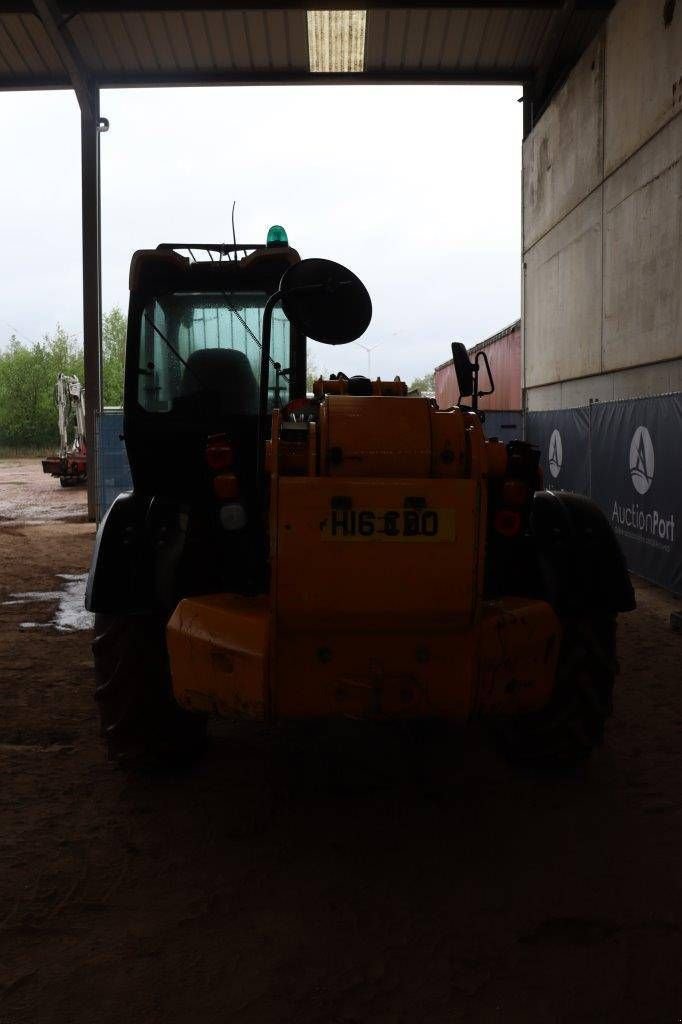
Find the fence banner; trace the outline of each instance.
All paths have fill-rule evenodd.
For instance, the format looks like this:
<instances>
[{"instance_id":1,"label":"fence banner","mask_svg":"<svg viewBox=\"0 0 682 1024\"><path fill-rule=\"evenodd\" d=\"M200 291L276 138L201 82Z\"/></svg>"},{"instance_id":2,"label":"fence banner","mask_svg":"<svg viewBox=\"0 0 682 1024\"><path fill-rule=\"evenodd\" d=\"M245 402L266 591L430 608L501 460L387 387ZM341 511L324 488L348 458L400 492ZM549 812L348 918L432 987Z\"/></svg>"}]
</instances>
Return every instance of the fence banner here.
<instances>
[{"instance_id":1,"label":"fence banner","mask_svg":"<svg viewBox=\"0 0 682 1024\"><path fill-rule=\"evenodd\" d=\"M559 410L526 413L526 440L540 448L545 487L551 490L565 490L588 494L590 477L589 452L589 408Z\"/></svg>"},{"instance_id":2,"label":"fence banner","mask_svg":"<svg viewBox=\"0 0 682 1024\"><path fill-rule=\"evenodd\" d=\"M592 496L607 515L617 535L632 571L677 593L682 593L682 544L680 538L682 523L682 395L678 394L592 405L591 410L591 436Z\"/></svg>"},{"instance_id":3,"label":"fence banner","mask_svg":"<svg viewBox=\"0 0 682 1024\"><path fill-rule=\"evenodd\" d=\"M586 408L526 413L525 439L539 447L546 486L554 490L569 490L588 495L602 508L617 535L631 571L678 594L682 592L682 393L606 403L596 403Z\"/></svg>"}]
</instances>

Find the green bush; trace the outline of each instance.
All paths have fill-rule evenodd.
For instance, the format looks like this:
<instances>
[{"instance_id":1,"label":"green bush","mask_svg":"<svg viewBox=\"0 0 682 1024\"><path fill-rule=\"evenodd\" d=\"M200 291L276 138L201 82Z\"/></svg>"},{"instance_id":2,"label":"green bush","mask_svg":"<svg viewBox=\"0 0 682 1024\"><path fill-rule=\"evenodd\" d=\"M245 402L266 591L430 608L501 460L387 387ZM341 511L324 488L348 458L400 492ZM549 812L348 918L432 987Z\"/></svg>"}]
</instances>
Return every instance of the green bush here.
<instances>
[{"instance_id":1,"label":"green bush","mask_svg":"<svg viewBox=\"0 0 682 1024\"><path fill-rule=\"evenodd\" d=\"M52 335L46 334L41 342L25 344L12 335L6 348L0 349L0 450L51 450L58 446L59 441L54 391L58 373L75 374L83 382L83 352L75 337L58 325ZM105 405L122 405L126 322L125 316L117 306L103 317L102 333L103 355L103 401Z\"/></svg>"}]
</instances>

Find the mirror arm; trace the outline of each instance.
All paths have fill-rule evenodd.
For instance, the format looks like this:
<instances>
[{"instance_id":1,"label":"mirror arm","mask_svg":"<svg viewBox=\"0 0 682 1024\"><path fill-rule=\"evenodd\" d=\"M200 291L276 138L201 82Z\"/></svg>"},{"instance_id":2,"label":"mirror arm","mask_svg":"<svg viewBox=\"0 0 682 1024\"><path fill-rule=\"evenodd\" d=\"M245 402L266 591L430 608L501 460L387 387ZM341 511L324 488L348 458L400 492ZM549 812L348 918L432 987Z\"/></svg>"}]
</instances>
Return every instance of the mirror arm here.
<instances>
[{"instance_id":1,"label":"mirror arm","mask_svg":"<svg viewBox=\"0 0 682 1024\"><path fill-rule=\"evenodd\" d=\"M471 364L473 376L473 390L471 398L471 408L474 412L478 412L478 402L479 396L478 385L479 371L478 360Z\"/></svg>"},{"instance_id":2,"label":"mirror arm","mask_svg":"<svg viewBox=\"0 0 682 1024\"><path fill-rule=\"evenodd\" d=\"M493 394L495 390L494 381L489 361L485 350L481 350L477 355L476 360L478 371L478 363L479 359L482 359L485 365L488 378L489 386L488 390L478 392L481 396Z\"/></svg>"},{"instance_id":3,"label":"mirror arm","mask_svg":"<svg viewBox=\"0 0 682 1024\"><path fill-rule=\"evenodd\" d=\"M257 450L257 479L259 483L263 478L263 474L265 450L265 422L267 413L269 381L272 315L275 307L282 297L282 291L278 290L269 297L264 308L262 333L258 420L257 435L258 439Z\"/></svg>"}]
</instances>

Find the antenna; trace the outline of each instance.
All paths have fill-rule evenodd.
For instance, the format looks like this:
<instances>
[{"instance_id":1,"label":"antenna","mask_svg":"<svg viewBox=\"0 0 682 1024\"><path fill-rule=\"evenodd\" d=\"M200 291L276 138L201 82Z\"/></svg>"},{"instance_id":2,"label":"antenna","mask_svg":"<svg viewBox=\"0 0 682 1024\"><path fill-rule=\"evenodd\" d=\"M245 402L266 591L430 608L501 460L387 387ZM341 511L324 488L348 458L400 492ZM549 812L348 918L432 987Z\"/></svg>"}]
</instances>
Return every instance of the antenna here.
<instances>
[{"instance_id":1,"label":"antenna","mask_svg":"<svg viewBox=\"0 0 682 1024\"><path fill-rule=\"evenodd\" d=\"M232 225L233 242L235 246L234 258L236 261L236 239L235 220L235 216L236 200L233 200L232 211L231 217Z\"/></svg>"}]
</instances>

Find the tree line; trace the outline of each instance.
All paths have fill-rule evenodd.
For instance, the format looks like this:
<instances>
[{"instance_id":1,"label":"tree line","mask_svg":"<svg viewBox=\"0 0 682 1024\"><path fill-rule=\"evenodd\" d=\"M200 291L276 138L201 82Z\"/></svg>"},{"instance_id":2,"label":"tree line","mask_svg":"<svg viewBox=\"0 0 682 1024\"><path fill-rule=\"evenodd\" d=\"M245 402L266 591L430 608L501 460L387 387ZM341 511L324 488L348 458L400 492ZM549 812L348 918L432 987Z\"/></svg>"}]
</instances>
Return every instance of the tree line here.
<instances>
[{"instance_id":1,"label":"tree line","mask_svg":"<svg viewBox=\"0 0 682 1024\"><path fill-rule=\"evenodd\" d=\"M20 450L45 448L46 452L58 445L59 440L54 390L59 372L77 376L82 384L84 377L82 345L59 324L52 334L45 334L41 341L26 343L12 335L7 346L0 350L0 449ZM102 377L104 405L118 406L122 405L126 318L117 305L102 318Z\"/></svg>"}]
</instances>

